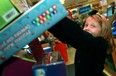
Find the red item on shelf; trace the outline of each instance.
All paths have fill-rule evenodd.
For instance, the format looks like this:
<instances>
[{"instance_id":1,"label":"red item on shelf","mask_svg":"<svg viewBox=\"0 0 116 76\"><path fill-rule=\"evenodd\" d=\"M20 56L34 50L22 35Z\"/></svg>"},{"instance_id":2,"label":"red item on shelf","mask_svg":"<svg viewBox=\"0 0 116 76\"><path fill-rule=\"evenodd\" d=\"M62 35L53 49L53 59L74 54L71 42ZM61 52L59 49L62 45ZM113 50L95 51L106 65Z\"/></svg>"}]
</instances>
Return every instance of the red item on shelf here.
<instances>
[{"instance_id":1,"label":"red item on shelf","mask_svg":"<svg viewBox=\"0 0 116 76\"><path fill-rule=\"evenodd\" d=\"M55 51L59 51L65 62L68 62L68 56L67 51L66 44L61 42L62 43L59 43L55 44Z\"/></svg>"}]
</instances>

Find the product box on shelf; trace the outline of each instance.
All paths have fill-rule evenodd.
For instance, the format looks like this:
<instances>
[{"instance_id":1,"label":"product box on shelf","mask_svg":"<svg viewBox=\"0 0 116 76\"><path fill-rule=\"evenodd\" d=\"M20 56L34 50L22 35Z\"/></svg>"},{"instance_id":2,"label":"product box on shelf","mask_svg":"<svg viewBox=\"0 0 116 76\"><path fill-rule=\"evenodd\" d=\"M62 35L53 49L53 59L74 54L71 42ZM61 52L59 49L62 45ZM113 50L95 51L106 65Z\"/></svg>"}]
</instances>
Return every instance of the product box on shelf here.
<instances>
[{"instance_id":1,"label":"product box on shelf","mask_svg":"<svg viewBox=\"0 0 116 76\"><path fill-rule=\"evenodd\" d=\"M19 15L18 11L16 10L9 0L0 0L0 30L4 28L7 24Z\"/></svg>"}]
</instances>

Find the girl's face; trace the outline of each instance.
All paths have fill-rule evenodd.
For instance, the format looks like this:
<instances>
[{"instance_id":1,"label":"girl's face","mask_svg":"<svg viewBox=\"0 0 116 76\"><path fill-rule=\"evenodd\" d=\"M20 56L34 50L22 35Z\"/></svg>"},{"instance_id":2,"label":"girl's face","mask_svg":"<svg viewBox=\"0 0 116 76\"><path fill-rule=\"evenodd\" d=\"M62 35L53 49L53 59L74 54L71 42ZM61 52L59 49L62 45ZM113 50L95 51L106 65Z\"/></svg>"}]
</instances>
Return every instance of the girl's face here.
<instances>
[{"instance_id":1,"label":"girl's face","mask_svg":"<svg viewBox=\"0 0 116 76\"><path fill-rule=\"evenodd\" d=\"M86 20L85 26L84 26L83 30L88 32L94 36L94 37L102 35L101 34L101 29L102 29L98 22L93 18L92 17L88 17Z\"/></svg>"}]
</instances>

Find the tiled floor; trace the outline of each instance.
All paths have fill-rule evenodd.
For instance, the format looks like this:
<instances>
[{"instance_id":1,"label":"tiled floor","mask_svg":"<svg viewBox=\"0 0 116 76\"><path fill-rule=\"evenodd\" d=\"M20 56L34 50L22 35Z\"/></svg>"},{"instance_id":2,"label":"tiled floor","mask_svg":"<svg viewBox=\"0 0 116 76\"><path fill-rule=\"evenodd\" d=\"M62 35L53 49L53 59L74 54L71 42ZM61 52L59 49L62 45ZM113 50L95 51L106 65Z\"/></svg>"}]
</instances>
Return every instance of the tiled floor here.
<instances>
[{"instance_id":1,"label":"tiled floor","mask_svg":"<svg viewBox=\"0 0 116 76\"><path fill-rule=\"evenodd\" d=\"M75 53L75 49L71 47L72 48L69 48L67 49L68 53L68 62L66 63L67 67L67 72L68 76L75 76L75 72L74 68L75 70L74 65L74 59Z\"/></svg>"},{"instance_id":2,"label":"tiled floor","mask_svg":"<svg viewBox=\"0 0 116 76\"><path fill-rule=\"evenodd\" d=\"M72 65L68 65L67 68L67 76L75 76L75 69L74 71L75 67L74 69L74 64L70 64Z\"/></svg>"}]
</instances>

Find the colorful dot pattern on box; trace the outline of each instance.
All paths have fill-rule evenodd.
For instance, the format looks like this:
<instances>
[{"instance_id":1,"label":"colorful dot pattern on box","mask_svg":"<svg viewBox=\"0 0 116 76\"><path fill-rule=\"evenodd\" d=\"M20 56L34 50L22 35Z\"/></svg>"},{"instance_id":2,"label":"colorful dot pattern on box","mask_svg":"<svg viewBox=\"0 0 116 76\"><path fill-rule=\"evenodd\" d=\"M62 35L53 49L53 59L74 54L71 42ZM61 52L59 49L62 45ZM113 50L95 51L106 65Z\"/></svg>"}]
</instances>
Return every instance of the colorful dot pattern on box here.
<instances>
[{"instance_id":1,"label":"colorful dot pattern on box","mask_svg":"<svg viewBox=\"0 0 116 76\"><path fill-rule=\"evenodd\" d=\"M52 17L54 15L57 13L56 8L57 8L56 5L53 5L52 7L48 9L37 17L38 18L36 18L31 22L35 25L38 26L42 24Z\"/></svg>"}]
</instances>

